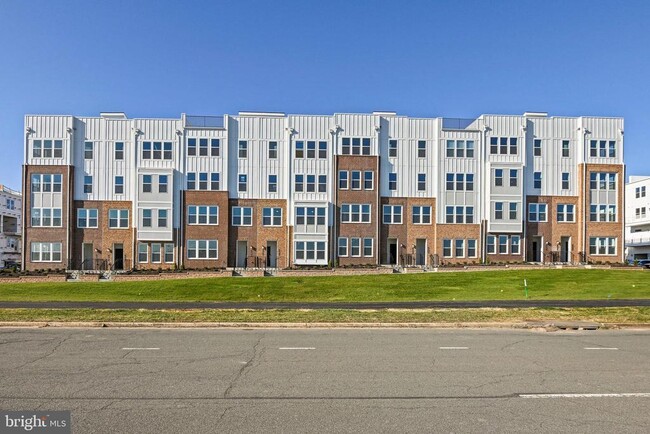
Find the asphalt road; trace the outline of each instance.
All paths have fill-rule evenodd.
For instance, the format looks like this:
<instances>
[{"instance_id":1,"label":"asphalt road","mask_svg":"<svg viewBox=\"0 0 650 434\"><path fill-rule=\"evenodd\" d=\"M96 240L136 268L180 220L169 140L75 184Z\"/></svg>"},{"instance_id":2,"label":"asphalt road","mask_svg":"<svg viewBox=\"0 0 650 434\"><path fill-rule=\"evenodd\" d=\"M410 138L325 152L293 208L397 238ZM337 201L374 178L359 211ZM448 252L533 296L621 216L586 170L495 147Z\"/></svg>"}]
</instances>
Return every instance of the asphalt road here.
<instances>
[{"instance_id":1,"label":"asphalt road","mask_svg":"<svg viewBox=\"0 0 650 434\"><path fill-rule=\"evenodd\" d=\"M99 302L65 301L34 302L26 301L0 301L0 308L44 308L48 309L67 308L118 309L250 309L254 310L277 309L383 309L466 308L521 308L544 307L625 307L650 306L650 298L646 299L612 299L590 300L495 300L473 301L408 301L386 302Z\"/></svg>"},{"instance_id":2,"label":"asphalt road","mask_svg":"<svg viewBox=\"0 0 650 434\"><path fill-rule=\"evenodd\" d=\"M355 432L546 432L597 433L650 432L650 331L541 332L500 330L396 330L372 329L298 330L146 329L0 329L0 410L72 410L73 433L90 433Z\"/></svg>"}]
</instances>

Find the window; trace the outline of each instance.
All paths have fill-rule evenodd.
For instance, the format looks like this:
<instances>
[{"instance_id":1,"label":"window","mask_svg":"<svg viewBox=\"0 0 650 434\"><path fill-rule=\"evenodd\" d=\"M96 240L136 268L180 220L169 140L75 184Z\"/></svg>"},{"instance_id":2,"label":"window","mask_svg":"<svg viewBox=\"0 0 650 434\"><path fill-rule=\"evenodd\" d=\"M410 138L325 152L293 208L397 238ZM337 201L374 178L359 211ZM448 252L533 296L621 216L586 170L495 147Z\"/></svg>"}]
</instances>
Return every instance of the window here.
<instances>
[{"instance_id":1,"label":"window","mask_svg":"<svg viewBox=\"0 0 650 434\"><path fill-rule=\"evenodd\" d=\"M373 255L373 238L363 238L363 256L366 257L372 257Z\"/></svg>"},{"instance_id":2,"label":"window","mask_svg":"<svg viewBox=\"0 0 650 434\"><path fill-rule=\"evenodd\" d=\"M114 156L115 160L123 160L124 158L124 142L115 142L114 147Z\"/></svg>"},{"instance_id":3,"label":"window","mask_svg":"<svg viewBox=\"0 0 650 434\"><path fill-rule=\"evenodd\" d=\"M172 158L172 142L164 142L163 145L163 152L164 150L163 158L167 160L171 160Z\"/></svg>"},{"instance_id":4,"label":"window","mask_svg":"<svg viewBox=\"0 0 650 434\"><path fill-rule=\"evenodd\" d=\"M367 190L373 190L374 186L374 172L370 171L364 171L364 189Z\"/></svg>"},{"instance_id":5,"label":"window","mask_svg":"<svg viewBox=\"0 0 650 434\"><path fill-rule=\"evenodd\" d=\"M542 179L542 173L540 172L534 172L534 186L532 186L536 189L541 189Z\"/></svg>"},{"instance_id":6,"label":"window","mask_svg":"<svg viewBox=\"0 0 650 434\"><path fill-rule=\"evenodd\" d=\"M157 222L158 227L167 227L167 221L168 211L165 209L159 209L157 215L158 213L158 217Z\"/></svg>"},{"instance_id":7,"label":"window","mask_svg":"<svg viewBox=\"0 0 650 434\"><path fill-rule=\"evenodd\" d=\"M48 157L61 158L62 156L62 140L45 140L43 149L44 157ZM52 144L55 144L53 149Z\"/></svg>"},{"instance_id":8,"label":"window","mask_svg":"<svg viewBox=\"0 0 650 434\"><path fill-rule=\"evenodd\" d=\"M152 243L151 246L151 262L154 263L160 263L161 261L161 244L159 243Z\"/></svg>"},{"instance_id":9,"label":"window","mask_svg":"<svg viewBox=\"0 0 650 434\"><path fill-rule=\"evenodd\" d=\"M590 190L616 190L616 173L596 172L590 172Z\"/></svg>"},{"instance_id":10,"label":"window","mask_svg":"<svg viewBox=\"0 0 650 434\"><path fill-rule=\"evenodd\" d=\"M148 141L144 141L142 145L142 159L151 159L151 152L152 147L151 145L152 143Z\"/></svg>"},{"instance_id":11,"label":"window","mask_svg":"<svg viewBox=\"0 0 650 434\"><path fill-rule=\"evenodd\" d=\"M349 155L351 152L351 143L350 138L342 138L342 149L341 153L344 155Z\"/></svg>"},{"instance_id":12,"label":"window","mask_svg":"<svg viewBox=\"0 0 650 434\"><path fill-rule=\"evenodd\" d=\"M341 257L347 257L348 255L348 239L343 237L339 237L341 238L338 238L338 256Z\"/></svg>"},{"instance_id":13,"label":"window","mask_svg":"<svg viewBox=\"0 0 650 434\"><path fill-rule=\"evenodd\" d=\"M518 141L516 137L490 137L490 154L494 155L498 154L505 155L510 151L510 154L515 155L518 153Z\"/></svg>"},{"instance_id":14,"label":"window","mask_svg":"<svg viewBox=\"0 0 650 434\"><path fill-rule=\"evenodd\" d=\"M495 208L495 212L494 216L495 220L502 220L503 218L503 202L495 202L494 204Z\"/></svg>"},{"instance_id":15,"label":"window","mask_svg":"<svg viewBox=\"0 0 650 434\"><path fill-rule=\"evenodd\" d=\"M200 138L199 141L199 155L202 156L207 156L208 154L208 139L206 138Z\"/></svg>"},{"instance_id":16,"label":"window","mask_svg":"<svg viewBox=\"0 0 650 434\"><path fill-rule=\"evenodd\" d=\"M422 140L419 140L417 143L417 154L418 158L425 158L426 156L426 141Z\"/></svg>"},{"instance_id":17,"label":"window","mask_svg":"<svg viewBox=\"0 0 650 434\"><path fill-rule=\"evenodd\" d=\"M515 155L518 153L517 140L517 138L510 138L510 154Z\"/></svg>"},{"instance_id":18,"label":"window","mask_svg":"<svg viewBox=\"0 0 650 434\"><path fill-rule=\"evenodd\" d=\"M642 187L637 187L635 190L635 196L636 198L645 197L646 195L646 187L644 186L640 186Z\"/></svg>"},{"instance_id":19,"label":"window","mask_svg":"<svg viewBox=\"0 0 650 434\"><path fill-rule=\"evenodd\" d=\"M596 204L590 204L590 221L599 222L616 222L616 205Z\"/></svg>"},{"instance_id":20,"label":"window","mask_svg":"<svg viewBox=\"0 0 650 434\"><path fill-rule=\"evenodd\" d=\"M455 157L455 141L453 140L447 140L446 143L446 157Z\"/></svg>"},{"instance_id":21,"label":"window","mask_svg":"<svg viewBox=\"0 0 650 434\"><path fill-rule=\"evenodd\" d=\"M138 246L138 262L143 263L149 262L148 261L148 245L144 243L139 243Z\"/></svg>"},{"instance_id":22,"label":"window","mask_svg":"<svg viewBox=\"0 0 650 434\"><path fill-rule=\"evenodd\" d=\"M445 223L454 223L454 207L452 206L447 206L445 209Z\"/></svg>"},{"instance_id":23,"label":"window","mask_svg":"<svg viewBox=\"0 0 650 434\"><path fill-rule=\"evenodd\" d=\"M355 257L360 257L361 255L361 238L360 238L352 237L354 238L350 238L350 256Z\"/></svg>"},{"instance_id":24,"label":"window","mask_svg":"<svg viewBox=\"0 0 650 434\"><path fill-rule=\"evenodd\" d=\"M348 188L348 171L339 171L339 189L343 190L347 190Z\"/></svg>"},{"instance_id":25,"label":"window","mask_svg":"<svg viewBox=\"0 0 650 434\"><path fill-rule=\"evenodd\" d=\"M270 141L269 143L268 156L269 159L277 159L278 155L278 142L276 141Z\"/></svg>"},{"instance_id":26,"label":"window","mask_svg":"<svg viewBox=\"0 0 650 434\"><path fill-rule=\"evenodd\" d=\"M307 141L307 158L313 159L316 158L316 142L314 141Z\"/></svg>"},{"instance_id":27,"label":"window","mask_svg":"<svg viewBox=\"0 0 650 434\"><path fill-rule=\"evenodd\" d=\"M563 190L567 190L570 188L569 185L569 178L570 174L565 172L561 174L562 178L562 188Z\"/></svg>"},{"instance_id":28,"label":"window","mask_svg":"<svg viewBox=\"0 0 650 434\"><path fill-rule=\"evenodd\" d=\"M557 204L557 222L574 222L574 204Z\"/></svg>"},{"instance_id":29,"label":"window","mask_svg":"<svg viewBox=\"0 0 650 434\"><path fill-rule=\"evenodd\" d=\"M84 176L84 193L88 193L89 194L93 192L93 188L92 183L93 177L91 176Z\"/></svg>"},{"instance_id":30,"label":"window","mask_svg":"<svg viewBox=\"0 0 650 434\"><path fill-rule=\"evenodd\" d=\"M518 183L518 170L516 169L510 169L510 187L517 187Z\"/></svg>"},{"instance_id":31,"label":"window","mask_svg":"<svg viewBox=\"0 0 650 434\"><path fill-rule=\"evenodd\" d=\"M616 142L614 141L609 141L608 144L608 157L612 158L616 157Z\"/></svg>"},{"instance_id":32,"label":"window","mask_svg":"<svg viewBox=\"0 0 650 434\"><path fill-rule=\"evenodd\" d=\"M456 147L456 157L461 157L461 158L465 156L465 141L463 140L458 140L454 143L456 144L455 149Z\"/></svg>"},{"instance_id":33,"label":"window","mask_svg":"<svg viewBox=\"0 0 650 434\"><path fill-rule=\"evenodd\" d=\"M296 242L295 253L296 260L309 260L313 261L314 259L319 260L325 260L325 242Z\"/></svg>"},{"instance_id":34,"label":"window","mask_svg":"<svg viewBox=\"0 0 650 434\"><path fill-rule=\"evenodd\" d=\"M190 156L196 156L196 152L197 146L196 138L188 138L187 143L187 155Z\"/></svg>"},{"instance_id":35,"label":"window","mask_svg":"<svg viewBox=\"0 0 650 434\"><path fill-rule=\"evenodd\" d=\"M431 206L413 206L412 211L412 220L413 224L431 224Z\"/></svg>"},{"instance_id":36,"label":"window","mask_svg":"<svg viewBox=\"0 0 650 434\"><path fill-rule=\"evenodd\" d=\"M109 209L109 228L128 228L129 209Z\"/></svg>"},{"instance_id":37,"label":"window","mask_svg":"<svg viewBox=\"0 0 650 434\"><path fill-rule=\"evenodd\" d=\"M33 140L32 145L32 154L33 158L40 158L42 155L42 141L40 140Z\"/></svg>"},{"instance_id":38,"label":"window","mask_svg":"<svg viewBox=\"0 0 650 434\"><path fill-rule=\"evenodd\" d=\"M218 173L211 173L210 178L211 186L210 184L210 189L216 191L220 189L220 174Z\"/></svg>"},{"instance_id":39,"label":"window","mask_svg":"<svg viewBox=\"0 0 650 434\"><path fill-rule=\"evenodd\" d=\"M16 200L7 198L6 201L6 205L7 209L14 210L15 210L15 201Z\"/></svg>"},{"instance_id":40,"label":"window","mask_svg":"<svg viewBox=\"0 0 650 434\"><path fill-rule=\"evenodd\" d=\"M466 174L466 187L465 187L467 191L473 191L474 189L474 174Z\"/></svg>"},{"instance_id":41,"label":"window","mask_svg":"<svg viewBox=\"0 0 650 434\"><path fill-rule=\"evenodd\" d=\"M490 154L498 154L498 138L496 137L491 137L490 140Z\"/></svg>"},{"instance_id":42,"label":"window","mask_svg":"<svg viewBox=\"0 0 650 434\"><path fill-rule=\"evenodd\" d=\"M464 248L465 240L461 239L457 239L456 241L455 239L455 256L458 258L463 258L465 255Z\"/></svg>"},{"instance_id":43,"label":"window","mask_svg":"<svg viewBox=\"0 0 650 434\"><path fill-rule=\"evenodd\" d=\"M84 143L84 159L88 160L89 159L93 159L93 150L94 146L93 142L87 141L85 142Z\"/></svg>"},{"instance_id":44,"label":"window","mask_svg":"<svg viewBox=\"0 0 650 434\"><path fill-rule=\"evenodd\" d=\"M397 140L393 139L392 139L390 140L389 141L389 157L397 157L398 148L397 147L398 143Z\"/></svg>"},{"instance_id":45,"label":"window","mask_svg":"<svg viewBox=\"0 0 650 434\"><path fill-rule=\"evenodd\" d=\"M208 173L206 172L200 172L199 175L199 181L198 186L199 190L207 190L208 188Z\"/></svg>"},{"instance_id":46,"label":"window","mask_svg":"<svg viewBox=\"0 0 650 434\"><path fill-rule=\"evenodd\" d=\"M454 189L454 174L450 173L447 173L446 176L446 190L449 191L453 191Z\"/></svg>"},{"instance_id":47,"label":"window","mask_svg":"<svg viewBox=\"0 0 650 434\"><path fill-rule=\"evenodd\" d=\"M500 137L499 140L499 144L500 154L507 154L508 148L508 138L504 137Z\"/></svg>"},{"instance_id":48,"label":"window","mask_svg":"<svg viewBox=\"0 0 650 434\"><path fill-rule=\"evenodd\" d=\"M98 228L98 209L85 209L81 208L77 210L77 228Z\"/></svg>"},{"instance_id":49,"label":"window","mask_svg":"<svg viewBox=\"0 0 650 434\"><path fill-rule=\"evenodd\" d=\"M508 252L508 236L506 235L499 235L498 240L499 238L499 254L507 254Z\"/></svg>"},{"instance_id":50,"label":"window","mask_svg":"<svg viewBox=\"0 0 650 434\"><path fill-rule=\"evenodd\" d=\"M417 178L417 190L420 191L425 191L426 189L426 174L422 173L418 173Z\"/></svg>"},{"instance_id":51,"label":"window","mask_svg":"<svg viewBox=\"0 0 650 434\"><path fill-rule=\"evenodd\" d=\"M192 205L188 207L188 225L218 225L219 207L217 206L199 205Z\"/></svg>"},{"instance_id":52,"label":"window","mask_svg":"<svg viewBox=\"0 0 650 434\"><path fill-rule=\"evenodd\" d=\"M443 239L443 257L447 258L451 258L452 256L452 240L448 239Z\"/></svg>"},{"instance_id":53,"label":"window","mask_svg":"<svg viewBox=\"0 0 650 434\"><path fill-rule=\"evenodd\" d=\"M474 141L472 140L467 140L466 143L466 157L471 158L475 157L474 156Z\"/></svg>"},{"instance_id":54,"label":"window","mask_svg":"<svg viewBox=\"0 0 650 434\"><path fill-rule=\"evenodd\" d=\"M468 241L467 239L467 256L470 258L476 258L477 256L477 250L476 248L477 240L473 239L469 239Z\"/></svg>"},{"instance_id":55,"label":"window","mask_svg":"<svg viewBox=\"0 0 650 434\"><path fill-rule=\"evenodd\" d=\"M327 142L325 141L319 141L319 145L318 158L322 159L326 159L327 157Z\"/></svg>"},{"instance_id":56,"label":"window","mask_svg":"<svg viewBox=\"0 0 650 434\"><path fill-rule=\"evenodd\" d=\"M124 192L124 177L122 176L115 176L114 179L114 193L117 194L123 194Z\"/></svg>"},{"instance_id":57,"label":"window","mask_svg":"<svg viewBox=\"0 0 650 434\"><path fill-rule=\"evenodd\" d=\"M447 206L445 209L445 223L453 224L454 223L473 223L473 207L469 206L468 207L458 206Z\"/></svg>"},{"instance_id":58,"label":"window","mask_svg":"<svg viewBox=\"0 0 650 434\"><path fill-rule=\"evenodd\" d=\"M529 214L528 221L533 222L547 222L547 204L543 203L529 203Z\"/></svg>"},{"instance_id":59,"label":"window","mask_svg":"<svg viewBox=\"0 0 650 434\"><path fill-rule=\"evenodd\" d=\"M62 175L60 174L53 174L52 177L52 192L61 192L62 180Z\"/></svg>"},{"instance_id":60,"label":"window","mask_svg":"<svg viewBox=\"0 0 650 434\"><path fill-rule=\"evenodd\" d=\"M316 185L315 178L316 180L315 175L306 175L306 191L309 192L315 192L315 187L316 189L315 183Z\"/></svg>"},{"instance_id":61,"label":"window","mask_svg":"<svg viewBox=\"0 0 650 434\"><path fill-rule=\"evenodd\" d=\"M214 139L214 138L210 140L210 154L212 157L216 157L220 156L220 139Z\"/></svg>"},{"instance_id":62,"label":"window","mask_svg":"<svg viewBox=\"0 0 650 434\"><path fill-rule=\"evenodd\" d=\"M295 144L295 158L304 158L304 142L302 141L296 141Z\"/></svg>"},{"instance_id":63,"label":"window","mask_svg":"<svg viewBox=\"0 0 650 434\"><path fill-rule=\"evenodd\" d=\"M383 205L383 224L402 224L402 205Z\"/></svg>"},{"instance_id":64,"label":"window","mask_svg":"<svg viewBox=\"0 0 650 434\"><path fill-rule=\"evenodd\" d=\"M495 169L494 174L494 185L497 186L503 186L503 169Z\"/></svg>"},{"instance_id":65,"label":"window","mask_svg":"<svg viewBox=\"0 0 650 434\"><path fill-rule=\"evenodd\" d=\"M187 240L187 255L188 259L218 259L218 240Z\"/></svg>"},{"instance_id":66,"label":"window","mask_svg":"<svg viewBox=\"0 0 650 434\"><path fill-rule=\"evenodd\" d=\"M298 192L303 192L304 190L304 175L300 174L296 174L295 177L295 191Z\"/></svg>"},{"instance_id":67,"label":"window","mask_svg":"<svg viewBox=\"0 0 650 434\"><path fill-rule=\"evenodd\" d=\"M296 226L311 225L317 224L317 225L325 226L325 214L326 208L322 207L296 207ZM306 228L302 228L299 230L303 230Z\"/></svg>"},{"instance_id":68,"label":"window","mask_svg":"<svg viewBox=\"0 0 650 434\"><path fill-rule=\"evenodd\" d=\"M143 175L142 180L142 192L145 193L151 193L152 191L152 175Z\"/></svg>"},{"instance_id":69,"label":"window","mask_svg":"<svg viewBox=\"0 0 650 434\"><path fill-rule=\"evenodd\" d=\"M515 255L519 255L520 253L520 236L516 235L512 235L511 238L511 242L510 246L511 250L511 254Z\"/></svg>"},{"instance_id":70,"label":"window","mask_svg":"<svg viewBox=\"0 0 650 434\"><path fill-rule=\"evenodd\" d=\"M146 141L142 143L142 159L163 159L172 160L172 142L162 142L158 141L154 142ZM188 154L189 152L189 138L188 141Z\"/></svg>"},{"instance_id":71,"label":"window","mask_svg":"<svg viewBox=\"0 0 650 434\"><path fill-rule=\"evenodd\" d=\"M327 190L327 176L325 175L319 175L318 178L318 192L323 193L325 193Z\"/></svg>"},{"instance_id":72,"label":"window","mask_svg":"<svg viewBox=\"0 0 650 434\"><path fill-rule=\"evenodd\" d=\"M568 140L563 140L562 143L562 157L569 157L570 155L570 141Z\"/></svg>"},{"instance_id":73,"label":"window","mask_svg":"<svg viewBox=\"0 0 650 434\"><path fill-rule=\"evenodd\" d=\"M166 175L159 175L158 178L158 187L159 193L167 193L168 191L168 176Z\"/></svg>"},{"instance_id":74,"label":"window","mask_svg":"<svg viewBox=\"0 0 650 434\"><path fill-rule=\"evenodd\" d=\"M268 207L263 209L263 226L282 226L282 208L278 207Z\"/></svg>"},{"instance_id":75,"label":"window","mask_svg":"<svg viewBox=\"0 0 650 434\"><path fill-rule=\"evenodd\" d=\"M509 219L512 220L517 220L517 210L518 206L517 202L510 202L509 205Z\"/></svg>"},{"instance_id":76,"label":"window","mask_svg":"<svg viewBox=\"0 0 650 434\"><path fill-rule=\"evenodd\" d=\"M321 225L321 226L325 225L325 214L326 208L322 207L318 207L320 208L316 208L317 214L317 225Z\"/></svg>"},{"instance_id":77,"label":"window","mask_svg":"<svg viewBox=\"0 0 650 434\"><path fill-rule=\"evenodd\" d=\"M488 235L487 238L487 249L486 249L488 254L495 254L496 252L496 237L493 235Z\"/></svg>"},{"instance_id":78,"label":"window","mask_svg":"<svg viewBox=\"0 0 650 434\"><path fill-rule=\"evenodd\" d=\"M62 212L61 208L31 208L31 227L62 227L62 217L61 219Z\"/></svg>"},{"instance_id":79,"label":"window","mask_svg":"<svg viewBox=\"0 0 650 434\"><path fill-rule=\"evenodd\" d=\"M247 153L248 145L247 141L240 140L238 146L238 157L241 158L247 158Z\"/></svg>"},{"instance_id":80,"label":"window","mask_svg":"<svg viewBox=\"0 0 650 434\"><path fill-rule=\"evenodd\" d=\"M61 262L61 247L62 243L58 242L51 243L35 242L31 242L31 251L30 258L32 262Z\"/></svg>"},{"instance_id":81,"label":"window","mask_svg":"<svg viewBox=\"0 0 650 434\"><path fill-rule=\"evenodd\" d=\"M541 156L542 154L542 140L540 139L534 139L533 155L536 156Z\"/></svg>"},{"instance_id":82,"label":"window","mask_svg":"<svg viewBox=\"0 0 650 434\"><path fill-rule=\"evenodd\" d=\"M466 190L469 191L473 191L474 187L474 175L470 174L456 173L457 174L450 173L446 173L446 190L451 191L455 190L460 191Z\"/></svg>"},{"instance_id":83,"label":"window","mask_svg":"<svg viewBox=\"0 0 650 434\"><path fill-rule=\"evenodd\" d=\"M464 189L464 174L456 174L456 190L461 191L465 190Z\"/></svg>"},{"instance_id":84,"label":"window","mask_svg":"<svg viewBox=\"0 0 650 434\"><path fill-rule=\"evenodd\" d=\"M173 263L174 261L174 244L172 243L165 243L164 246L164 262L167 263Z\"/></svg>"},{"instance_id":85,"label":"window","mask_svg":"<svg viewBox=\"0 0 650 434\"><path fill-rule=\"evenodd\" d=\"M341 209L341 223L370 223L371 221L370 216L371 208L370 204L342 204Z\"/></svg>"},{"instance_id":86,"label":"window","mask_svg":"<svg viewBox=\"0 0 650 434\"><path fill-rule=\"evenodd\" d=\"M238 192L246 192L247 190L247 175L245 174L239 174L238 177Z\"/></svg>"},{"instance_id":87,"label":"window","mask_svg":"<svg viewBox=\"0 0 650 434\"><path fill-rule=\"evenodd\" d=\"M142 212L143 219L142 222L142 226L145 227L152 227L152 210L150 209L143 209Z\"/></svg>"},{"instance_id":88,"label":"window","mask_svg":"<svg viewBox=\"0 0 650 434\"><path fill-rule=\"evenodd\" d=\"M365 155L370 155L370 138L363 138L362 141L362 154Z\"/></svg>"},{"instance_id":89,"label":"window","mask_svg":"<svg viewBox=\"0 0 650 434\"><path fill-rule=\"evenodd\" d=\"M267 189L269 193L276 193L277 191L277 175L268 175L268 178Z\"/></svg>"},{"instance_id":90,"label":"window","mask_svg":"<svg viewBox=\"0 0 650 434\"><path fill-rule=\"evenodd\" d=\"M344 137L342 140L342 155L370 155L371 142L370 138L353 138Z\"/></svg>"},{"instance_id":91,"label":"window","mask_svg":"<svg viewBox=\"0 0 650 434\"><path fill-rule=\"evenodd\" d=\"M617 239L613 237L590 237L590 255L616 255L616 243Z\"/></svg>"},{"instance_id":92,"label":"window","mask_svg":"<svg viewBox=\"0 0 650 434\"><path fill-rule=\"evenodd\" d=\"M360 190L361 188L361 171L351 171L351 189L356 190Z\"/></svg>"},{"instance_id":93,"label":"window","mask_svg":"<svg viewBox=\"0 0 650 434\"><path fill-rule=\"evenodd\" d=\"M232 207L232 226L252 226L252 207Z\"/></svg>"},{"instance_id":94,"label":"window","mask_svg":"<svg viewBox=\"0 0 650 434\"><path fill-rule=\"evenodd\" d=\"M389 173L388 178L388 187L389 191L396 191L397 189L397 173L391 172L393 173Z\"/></svg>"}]
</instances>

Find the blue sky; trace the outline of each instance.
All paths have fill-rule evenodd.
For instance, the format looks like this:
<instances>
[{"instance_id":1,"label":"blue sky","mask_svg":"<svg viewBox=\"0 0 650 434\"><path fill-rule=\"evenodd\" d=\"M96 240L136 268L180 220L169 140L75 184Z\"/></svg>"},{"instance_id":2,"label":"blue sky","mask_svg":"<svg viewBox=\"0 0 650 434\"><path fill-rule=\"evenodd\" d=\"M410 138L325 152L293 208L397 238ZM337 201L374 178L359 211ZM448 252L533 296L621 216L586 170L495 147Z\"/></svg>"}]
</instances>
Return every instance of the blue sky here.
<instances>
[{"instance_id":1,"label":"blue sky","mask_svg":"<svg viewBox=\"0 0 650 434\"><path fill-rule=\"evenodd\" d=\"M0 151L5 161L0 182L19 189L23 154L23 115L29 113L96 115L101 111L125 111L129 117L177 117L181 114L220 114L256 110L322 114L392 110L411 116L475 117L483 113L521 114L525 111L548 111L550 115L624 116L627 174L650 174L650 157L648 152L650 109L650 2L646 1L286 1L68 1L0 0Z\"/></svg>"}]
</instances>

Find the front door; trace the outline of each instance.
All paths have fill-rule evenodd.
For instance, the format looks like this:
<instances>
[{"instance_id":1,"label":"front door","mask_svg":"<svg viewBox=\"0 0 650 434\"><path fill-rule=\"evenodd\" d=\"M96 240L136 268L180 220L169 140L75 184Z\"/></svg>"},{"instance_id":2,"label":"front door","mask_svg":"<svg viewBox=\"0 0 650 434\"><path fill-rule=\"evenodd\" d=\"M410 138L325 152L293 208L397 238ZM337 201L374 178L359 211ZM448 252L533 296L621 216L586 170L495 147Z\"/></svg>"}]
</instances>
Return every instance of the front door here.
<instances>
[{"instance_id":1,"label":"front door","mask_svg":"<svg viewBox=\"0 0 650 434\"><path fill-rule=\"evenodd\" d=\"M387 258L388 264L397 264L397 239L393 238L389 238L387 241Z\"/></svg>"},{"instance_id":2,"label":"front door","mask_svg":"<svg viewBox=\"0 0 650 434\"><path fill-rule=\"evenodd\" d=\"M530 246L531 246L529 253L529 262L541 262L541 247L542 245L540 237L533 237L531 240Z\"/></svg>"},{"instance_id":3,"label":"front door","mask_svg":"<svg viewBox=\"0 0 650 434\"><path fill-rule=\"evenodd\" d=\"M416 239L416 265L421 266L427 265L426 264L426 239Z\"/></svg>"},{"instance_id":4,"label":"front door","mask_svg":"<svg viewBox=\"0 0 650 434\"><path fill-rule=\"evenodd\" d=\"M83 243L82 248L82 259L81 270L90 270L94 269L93 258L93 243Z\"/></svg>"},{"instance_id":5,"label":"front door","mask_svg":"<svg viewBox=\"0 0 650 434\"><path fill-rule=\"evenodd\" d=\"M123 244L114 244L113 247L113 269L116 270L123 270L124 268L124 253Z\"/></svg>"},{"instance_id":6,"label":"front door","mask_svg":"<svg viewBox=\"0 0 650 434\"><path fill-rule=\"evenodd\" d=\"M566 263L570 262L571 255L570 248L570 237L561 237L561 241L560 242L561 248L560 261Z\"/></svg>"},{"instance_id":7,"label":"front door","mask_svg":"<svg viewBox=\"0 0 650 434\"><path fill-rule=\"evenodd\" d=\"M247 241L237 241L236 262L236 267L241 268L247 268L247 251L248 247L247 245Z\"/></svg>"},{"instance_id":8,"label":"front door","mask_svg":"<svg viewBox=\"0 0 650 434\"><path fill-rule=\"evenodd\" d=\"M266 266L270 268L277 268L277 241L267 241L266 252Z\"/></svg>"}]
</instances>

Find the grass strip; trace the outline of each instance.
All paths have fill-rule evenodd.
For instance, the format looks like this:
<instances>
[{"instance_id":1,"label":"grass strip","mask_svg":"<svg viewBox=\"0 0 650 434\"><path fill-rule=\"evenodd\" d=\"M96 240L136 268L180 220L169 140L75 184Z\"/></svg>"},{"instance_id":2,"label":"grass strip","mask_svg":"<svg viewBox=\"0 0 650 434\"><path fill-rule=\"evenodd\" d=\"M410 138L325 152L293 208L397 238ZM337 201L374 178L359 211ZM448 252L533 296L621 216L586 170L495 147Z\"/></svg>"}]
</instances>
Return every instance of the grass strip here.
<instances>
[{"instance_id":1,"label":"grass strip","mask_svg":"<svg viewBox=\"0 0 650 434\"><path fill-rule=\"evenodd\" d=\"M641 270L536 269L522 270L345 276L249 278L226 277L218 278L116 282L67 282L0 284L0 300L7 301L254 301L258 302L271 301L299 302L334 301L346 302L371 301L504 300L524 299L524 278L528 284L528 298L536 300L549 299L593 299L650 298L650 273Z\"/></svg>"},{"instance_id":2,"label":"grass strip","mask_svg":"<svg viewBox=\"0 0 650 434\"><path fill-rule=\"evenodd\" d=\"M340 310L334 309L312 310L198 310L121 310L99 309L0 309L0 321L16 321L39 322L57 321L66 322L80 321L105 322L152 322L157 323L170 322L242 322L315 323L322 322L343 323L348 322L419 323L468 322L519 322L523 321L572 320L590 321L606 323L650 323L650 307L625 307L623 308L524 308L434 309L410 310Z\"/></svg>"}]
</instances>

